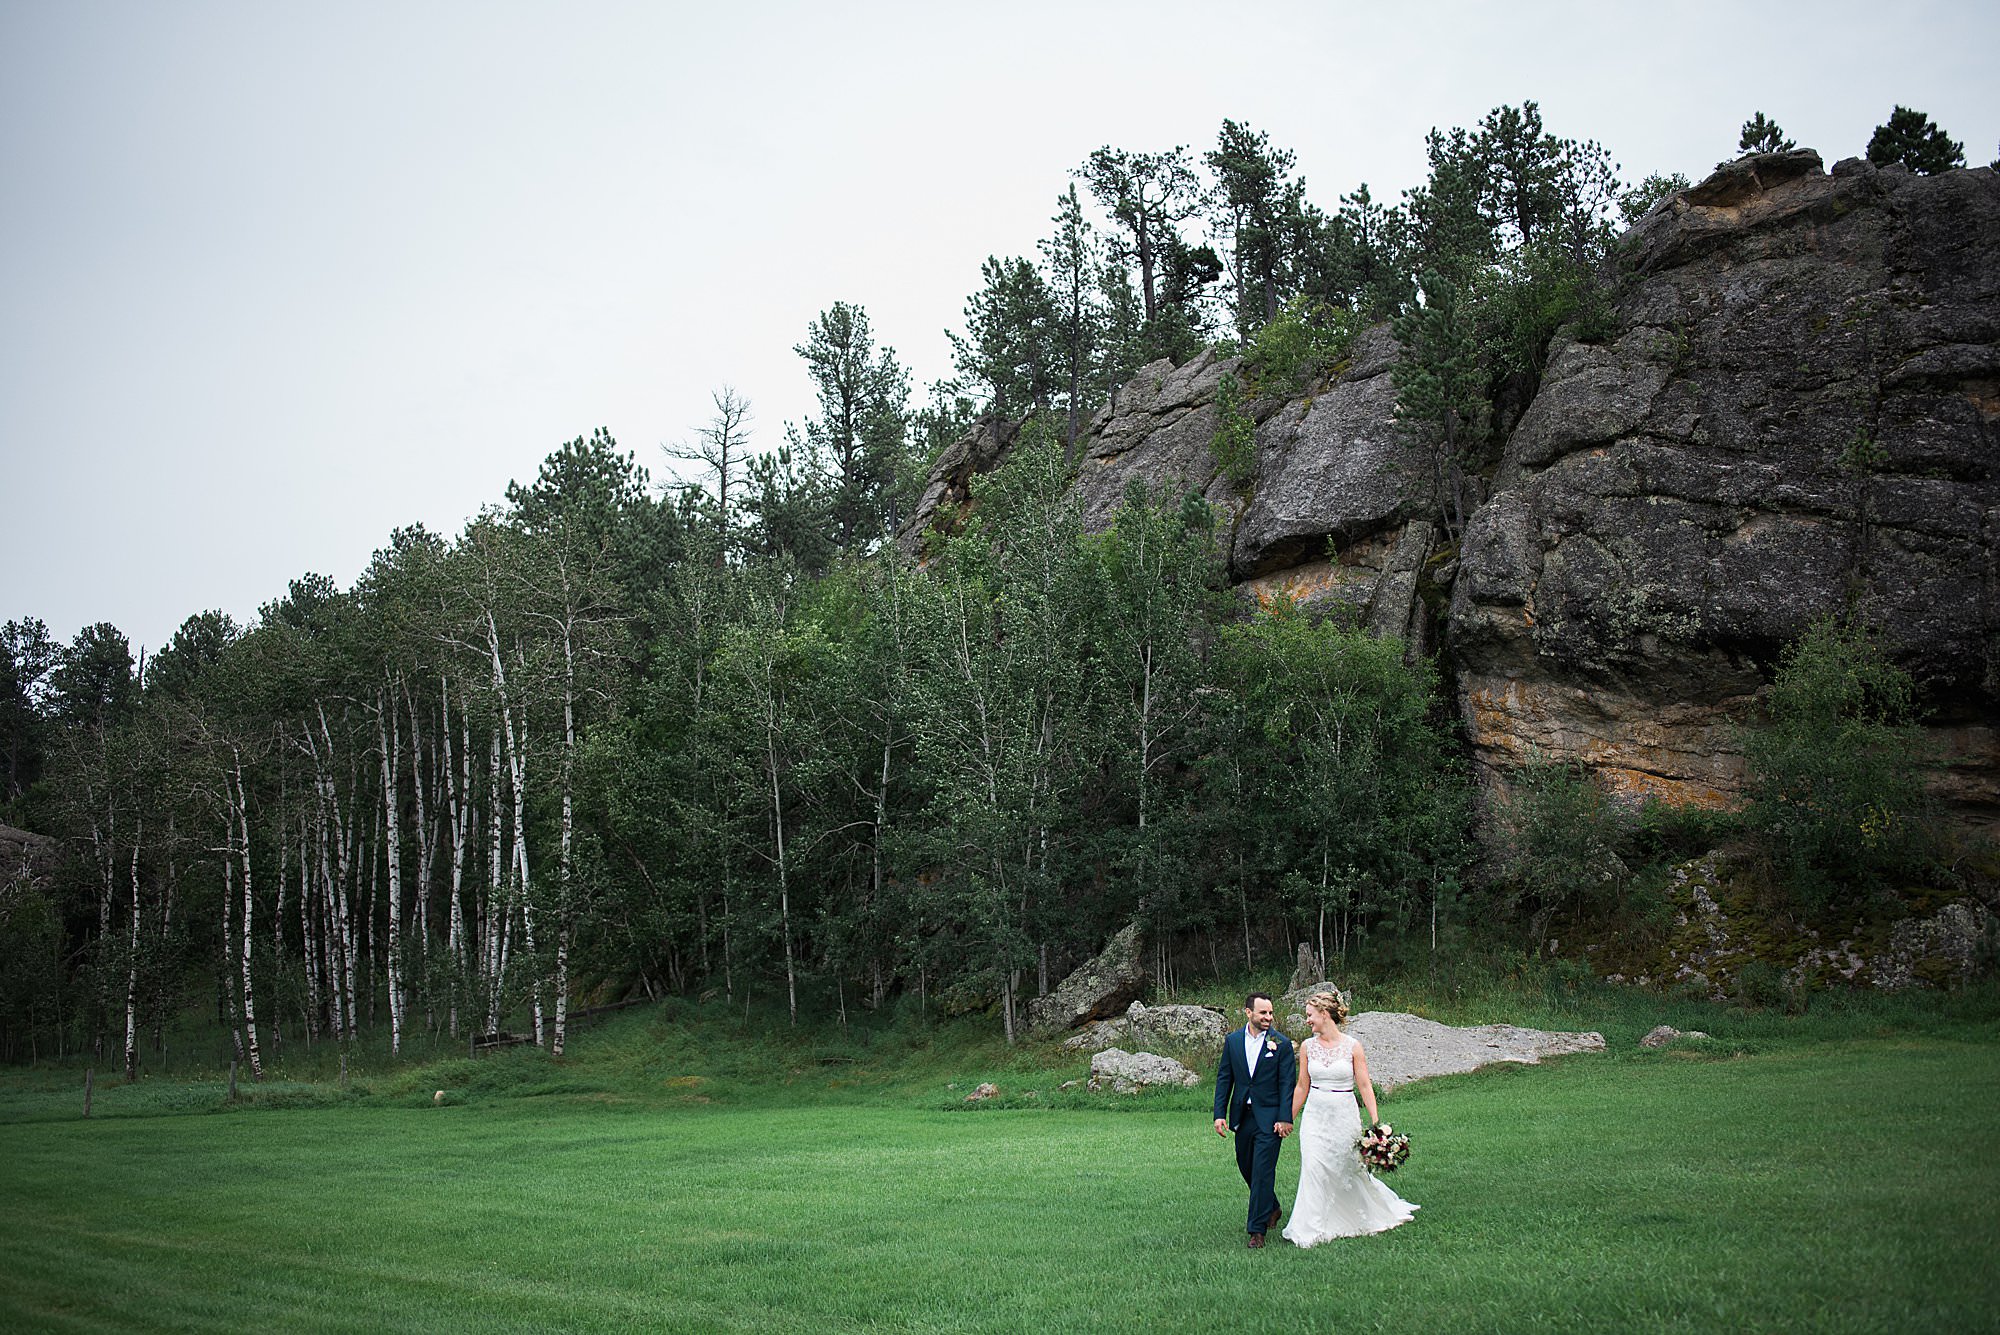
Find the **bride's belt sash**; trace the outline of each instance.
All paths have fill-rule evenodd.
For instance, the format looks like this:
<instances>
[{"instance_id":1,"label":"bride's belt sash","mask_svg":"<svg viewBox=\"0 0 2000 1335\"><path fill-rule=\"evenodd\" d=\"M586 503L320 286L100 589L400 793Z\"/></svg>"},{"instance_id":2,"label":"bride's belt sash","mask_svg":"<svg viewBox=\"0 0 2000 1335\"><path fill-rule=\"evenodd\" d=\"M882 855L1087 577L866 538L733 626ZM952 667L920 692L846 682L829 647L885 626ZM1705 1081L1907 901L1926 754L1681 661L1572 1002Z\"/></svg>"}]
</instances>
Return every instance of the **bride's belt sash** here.
<instances>
[{"instance_id":1,"label":"bride's belt sash","mask_svg":"<svg viewBox=\"0 0 2000 1335\"><path fill-rule=\"evenodd\" d=\"M1355 1091L1352 1086L1343 1088L1330 1085L1324 1085L1317 1083L1310 1084L1310 1089L1315 1092L1347 1093L1351 1094Z\"/></svg>"}]
</instances>

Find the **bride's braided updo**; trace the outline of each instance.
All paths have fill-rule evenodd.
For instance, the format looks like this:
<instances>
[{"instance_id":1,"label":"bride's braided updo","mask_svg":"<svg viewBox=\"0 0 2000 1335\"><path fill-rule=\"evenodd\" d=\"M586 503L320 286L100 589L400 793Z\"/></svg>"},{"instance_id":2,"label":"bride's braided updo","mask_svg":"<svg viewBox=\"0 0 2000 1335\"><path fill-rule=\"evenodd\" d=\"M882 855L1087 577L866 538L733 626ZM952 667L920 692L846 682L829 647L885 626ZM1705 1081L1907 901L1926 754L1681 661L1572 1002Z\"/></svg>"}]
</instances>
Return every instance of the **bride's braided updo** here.
<instances>
[{"instance_id":1,"label":"bride's braided updo","mask_svg":"<svg viewBox=\"0 0 2000 1335\"><path fill-rule=\"evenodd\" d=\"M1337 992L1324 991L1313 994L1308 1000L1308 1006L1318 1009L1331 1016L1337 1025L1346 1023L1349 1012L1347 1004Z\"/></svg>"}]
</instances>

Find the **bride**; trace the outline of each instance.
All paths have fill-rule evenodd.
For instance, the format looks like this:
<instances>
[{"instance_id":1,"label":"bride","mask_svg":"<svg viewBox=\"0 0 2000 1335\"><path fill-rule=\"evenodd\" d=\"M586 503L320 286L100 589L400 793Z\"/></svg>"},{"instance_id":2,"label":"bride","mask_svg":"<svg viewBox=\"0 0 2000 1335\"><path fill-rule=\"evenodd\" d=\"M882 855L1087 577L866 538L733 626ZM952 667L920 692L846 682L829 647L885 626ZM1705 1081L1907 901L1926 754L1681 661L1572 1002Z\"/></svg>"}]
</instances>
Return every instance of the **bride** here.
<instances>
[{"instance_id":1,"label":"bride","mask_svg":"<svg viewBox=\"0 0 2000 1335\"><path fill-rule=\"evenodd\" d=\"M1291 1220L1282 1235L1297 1246L1309 1247L1330 1238L1381 1232L1409 1221L1418 1207L1403 1200L1364 1167L1355 1147L1362 1130L1354 1096L1358 1092L1373 1125L1378 1119L1375 1095L1361 1043L1339 1032L1348 1010L1335 992L1315 993L1306 1004L1313 1036L1302 1045L1292 1106L1293 1120L1299 1124L1301 1175ZM1299 1123L1301 1108L1309 1114Z\"/></svg>"}]
</instances>

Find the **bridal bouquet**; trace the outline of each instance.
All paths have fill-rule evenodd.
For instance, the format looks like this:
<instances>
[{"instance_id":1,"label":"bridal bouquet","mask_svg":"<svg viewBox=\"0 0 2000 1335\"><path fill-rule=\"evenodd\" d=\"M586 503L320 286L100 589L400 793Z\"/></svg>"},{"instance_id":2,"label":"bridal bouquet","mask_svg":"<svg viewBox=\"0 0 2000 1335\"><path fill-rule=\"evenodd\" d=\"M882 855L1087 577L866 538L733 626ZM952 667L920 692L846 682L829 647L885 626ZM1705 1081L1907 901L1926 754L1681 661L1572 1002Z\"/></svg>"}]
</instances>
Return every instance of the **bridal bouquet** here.
<instances>
[{"instance_id":1,"label":"bridal bouquet","mask_svg":"<svg viewBox=\"0 0 2000 1335\"><path fill-rule=\"evenodd\" d=\"M1365 1167L1377 1175L1394 1171L1409 1157L1410 1141L1408 1135L1395 1133L1388 1124L1379 1124L1368 1129L1357 1143L1357 1150Z\"/></svg>"}]
</instances>

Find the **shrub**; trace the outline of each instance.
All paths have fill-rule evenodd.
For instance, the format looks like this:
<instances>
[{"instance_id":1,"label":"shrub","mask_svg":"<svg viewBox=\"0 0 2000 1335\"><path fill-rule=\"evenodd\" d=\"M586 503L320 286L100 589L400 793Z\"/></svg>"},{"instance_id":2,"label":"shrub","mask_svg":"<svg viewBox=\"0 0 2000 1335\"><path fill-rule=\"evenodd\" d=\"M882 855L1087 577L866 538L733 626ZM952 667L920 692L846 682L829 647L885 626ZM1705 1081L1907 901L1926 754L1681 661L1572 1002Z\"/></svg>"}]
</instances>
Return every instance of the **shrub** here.
<instances>
[{"instance_id":1,"label":"shrub","mask_svg":"<svg viewBox=\"0 0 2000 1335\"><path fill-rule=\"evenodd\" d=\"M1617 852L1627 835L1628 817L1577 763L1535 762L1517 771L1507 803L1500 815L1500 877L1510 909L1530 908L1530 939L1539 946L1558 915L1600 914L1615 907L1630 873Z\"/></svg>"},{"instance_id":2,"label":"shrub","mask_svg":"<svg viewBox=\"0 0 2000 1335\"><path fill-rule=\"evenodd\" d=\"M1217 389L1218 425L1211 444L1212 453L1218 466L1239 493L1248 488L1254 477L1256 458L1255 422L1243 409L1245 396L1237 376L1232 372L1224 372Z\"/></svg>"},{"instance_id":3,"label":"shrub","mask_svg":"<svg viewBox=\"0 0 2000 1335\"><path fill-rule=\"evenodd\" d=\"M1258 392L1293 394L1304 391L1343 358L1363 320L1353 312L1302 296L1292 299L1253 336L1245 353L1251 378Z\"/></svg>"},{"instance_id":4,"label":"shrub","mask_svg":"<svg viewBox=\"0 0 2000 1335\"><path fill-rule=\"evenodd\" d=\"M1914 687L1908 674L1890 662L1878 641L1863 628L1827 618L1814 622L1783 654L1767 700L1768 722L1744 738L1753 779L1748 817L1787 874L1795 901L1810 912L1857 899L1900 876L1921 880L1936 869L1936 838L1920 778L1921 738L1914 721Z\"/></svg>"}]
</instances>

